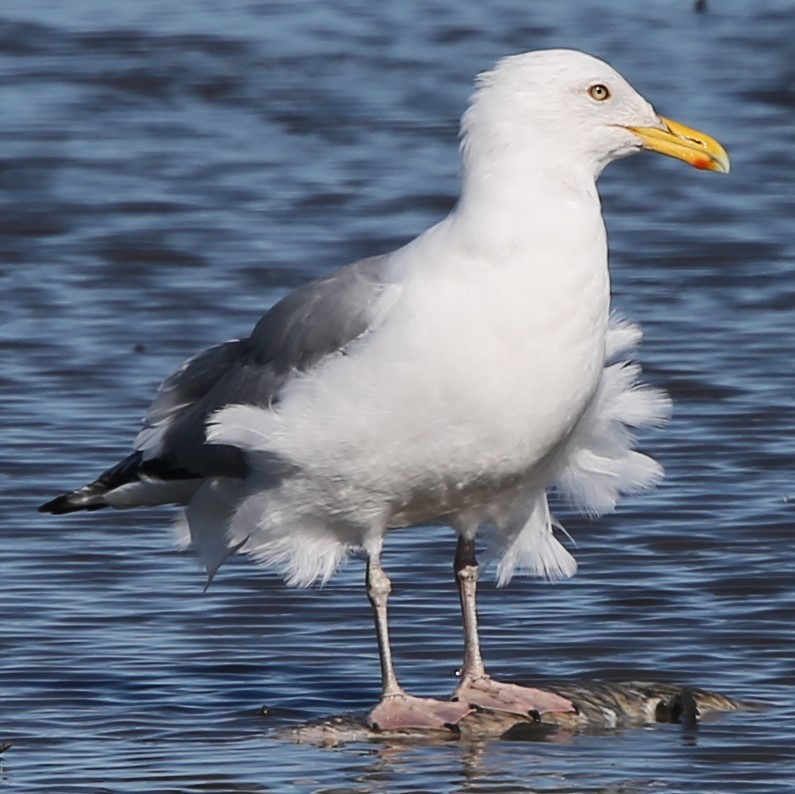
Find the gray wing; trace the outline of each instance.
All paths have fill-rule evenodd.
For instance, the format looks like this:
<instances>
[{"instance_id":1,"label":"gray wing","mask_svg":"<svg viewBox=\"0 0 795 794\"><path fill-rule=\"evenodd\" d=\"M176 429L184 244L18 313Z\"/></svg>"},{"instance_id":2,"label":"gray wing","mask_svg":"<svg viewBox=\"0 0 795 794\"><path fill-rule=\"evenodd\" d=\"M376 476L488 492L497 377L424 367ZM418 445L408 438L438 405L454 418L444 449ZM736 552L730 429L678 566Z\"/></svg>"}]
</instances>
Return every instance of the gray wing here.
<instances>
[{"instance_id":1,"label":"gray wing","mask_svg":"<svg viewBox=\"0 0 795 794\"><path fill-rule=\"evenodd\" d=\"M309 370L328 356L339 352L370 329L384 291L389 287L385 255L359 261L323 278L303 285L276 304L261 318L248 338L229 342L207 349L190 359L164 382L144 421L144 426L136 440L135 448L143 454L143 464L163 478L172 469L175 476L242 476L246 470L241 453L235 447L205 444L205 427L208 416L226 405L245 403L265 406L277 403L281 389L294 373Z\"/></svg>"},{"instance_id":2,"label":"gray wing","mask_svg":"<svg viewBox=\"0 0 795 794\"><path fill-rule=\"evenodd\" d=\"M248 339L235 340L207 349L186 362L162 383L135 443L135 452L103 473L92 483L58 496L39 507L39 511L57 514L115 506L134 506L146 504L187 503L202 478L212 476L242 477L247 469L241 452L236 447L205 444L205 428L208 416L226 405L243 403L267 406L278 402L281 389L296 372L307 371L327 357L345 350L346 346L368 332L382 306L382 296L393 285L388 278L387 255L359 261L321 279L302 286L275 305L261 318Z\"/></svg>"}]
</instances>

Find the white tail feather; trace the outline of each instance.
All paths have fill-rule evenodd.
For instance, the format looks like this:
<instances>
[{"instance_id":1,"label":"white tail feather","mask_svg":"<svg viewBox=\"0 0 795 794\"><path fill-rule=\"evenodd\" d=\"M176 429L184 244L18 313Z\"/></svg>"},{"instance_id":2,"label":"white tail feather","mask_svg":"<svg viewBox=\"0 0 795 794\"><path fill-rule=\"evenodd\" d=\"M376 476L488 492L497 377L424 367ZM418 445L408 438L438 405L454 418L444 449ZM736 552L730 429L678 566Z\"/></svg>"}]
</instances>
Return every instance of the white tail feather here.
<instances>
[{"instance_id":1,"label":"white tail feather","mask_svg":"<svg viewBox=\"0 0 795 794\"><path fill-rule=\"evenodd\" d=\"M496 569L496 580L499 587L507 585L516 571L553 580L569 578L577 572L577 561L553 535L553 520L549 510L546 496L542 494L535 502L527 520L503 551Z\"/></svg>"},{"instance_id":2,"label":"white tail feather","mask_svg":"<svg viewBox=\"0 0 795 794\"><path fill-rule=\"evenodd\" d=\"M265 409L254 405L236 404L224 408L211 415L207 423L206 434L207 442L213 444L226 444L238 447L243 450L260 450L267 449L270 439L268 425L274 415Z\"/></svg>"},{"instance_id":3,"label":"white tail feather","mask_svg":"<svg viewBox=\"0 0 795 794\"><path fill-rule=\"evenodd\" d=\"M230 542L227 530L240 497L241 482L226 478L214 478L205 481L196 493L185 511L185 516L188 532L186 534L184 525L179 526L181 546L188 545L196 551L208 574L208 587L219 568L227 558L241 548L245 541Z\"/></svg>"}]
</instances>

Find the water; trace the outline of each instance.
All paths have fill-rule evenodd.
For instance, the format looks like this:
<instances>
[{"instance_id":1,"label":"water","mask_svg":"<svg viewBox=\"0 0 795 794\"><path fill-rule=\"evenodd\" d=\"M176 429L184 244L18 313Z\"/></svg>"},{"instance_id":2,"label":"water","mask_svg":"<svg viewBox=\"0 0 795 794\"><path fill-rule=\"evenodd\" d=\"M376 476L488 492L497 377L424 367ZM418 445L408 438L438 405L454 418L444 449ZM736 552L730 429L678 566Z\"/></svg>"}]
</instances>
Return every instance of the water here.
<instances>
[{"instance_id":1,"label":"water","mask_svg":"<svg viewBox=\"0 0 795 794\"><path fill-rule=\"evenodd\" d=\"M3 450L0 606L0 739L13 742L0 773L0 789L36 792L649 792L789 792L795 787L793 550L795 429L792 145L795 12L789 0L713 0L708 14L693 14L689 0L461 4L450 0L380 4L245 1L214 3L5 0L0 11L0 243ZM730 149L734 171L725 179L649 155L612 166L601 182L612 245L615 303L647 331L642 358L650 379L673 393L676 415L668 428L643 440L668 470L664 486L597 522L566 517L578 545L579 576L554 587L518 578L504 592L485 585L481 601L485 649L494 675L544 680L653 678L699 685L776 704L768 713L736 714L690 732L671 725L538 742L348 745L331 750L285 743L272 729L374 703L379 672L359 561L354 561L322 591L291 591L244 560L232 560L206 595L196 561L170 547L169 510L48 518L33 509L65 486L81 484L125 452L158 381L189 353L245 331L285 290L358 256L388 250L440 218L456 192L455 125L475 72L508 52L551 46L577 46L609 59L667 115L713 133ZM450 691L461 651L448 531L393 535L385 560L396 584L392 624L399 669L408 688L425 695Z\"/></svg>"}]
</instances>

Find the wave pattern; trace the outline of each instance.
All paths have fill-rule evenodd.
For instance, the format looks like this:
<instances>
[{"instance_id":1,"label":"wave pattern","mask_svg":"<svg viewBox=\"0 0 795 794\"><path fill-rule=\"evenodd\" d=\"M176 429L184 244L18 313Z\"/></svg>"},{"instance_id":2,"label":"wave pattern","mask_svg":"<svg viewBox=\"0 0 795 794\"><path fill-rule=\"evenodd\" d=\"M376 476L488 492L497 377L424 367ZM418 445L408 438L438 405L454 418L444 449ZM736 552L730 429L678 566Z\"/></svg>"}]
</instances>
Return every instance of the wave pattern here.
<instances>
[{"instance_id":1,"label":"wave pattern","mask_svg":"<svg viewBox=\"0 0 795 794\"><path fill-rule=\"evenodd\" d=\"M119 3L30 1L0 7L0 276L3 292L0 332L0 404L4 421L0 623L0 744L7 740L0 787L30 792L400 792L404 791L775 792L791 786L793 730L795 427L792 149L793 95L790 2L724 0L695 15L687 3L543 3L367 2L186 4L168 0ZM500 592L484 583L481 607L486 657L495 675L536 680L649 679L678 682L778 704L773 711L730 716L690 733L674 726L526 743L349 746L335 751L284 744L269 729L370 705L377 696L378 667L360 561L354 560L322 591L293 591L240 558L230 561L207 594L197 562L171 548L169 510L45 518L34 507L65 486L81 484L128 449L158 381L193 351L243 332L284 291L339 264L394 247L444 214L456 193L455 127L474 72L507 52L550 46L580 46L612 62L665 113L714 133L733 155L733 174L719 181L671 162L641 157L612 166L601 182L612 247L615 304L646 333L641 359L647 379L673 396L674 414L666 429L641 434L641 448L663 464L667 477L657 491L624 501L617 512L594 522L554 507L577 541L578 576L553 585L518 578ZM384 561L395 581L393 628L397 664L407 686L420 694L451 691L461 648L448 530L393 532Z\"/></svg>"}]
</instances>

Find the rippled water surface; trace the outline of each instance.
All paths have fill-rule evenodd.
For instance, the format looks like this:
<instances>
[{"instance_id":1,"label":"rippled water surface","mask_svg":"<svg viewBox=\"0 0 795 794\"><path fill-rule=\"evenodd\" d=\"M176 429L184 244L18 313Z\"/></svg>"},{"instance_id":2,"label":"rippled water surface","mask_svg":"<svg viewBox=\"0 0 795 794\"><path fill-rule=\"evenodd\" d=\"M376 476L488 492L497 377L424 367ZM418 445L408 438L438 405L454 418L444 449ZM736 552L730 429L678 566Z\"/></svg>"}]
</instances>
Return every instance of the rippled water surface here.
<instances>
[{"instance_id":1,"label":"rippled water surface","mask_svg":"<svg viewBox=\"0 0 795 794\"><path fill-rule=\"evenodd\" d=\"M306 2L137 0L133 2L6 0L0 5L0 305L3 517L0 550L0 740L14 744L3 755L0 789L37 792L728 792L795 791L793 468L795 449L793 163L795 11L790 0L711 0L707 13L695 14L689 0L467 3L439 0ZM584 48L611 61L666 114L714 133L732 153L734 172L726 179L649 155L613 165L601 181L612 246L615 303L647 332L642 358L650 379L673 393L676 411L670 427L643 440L668 470L664 486L596 522L567 516L581 568L576 578L553 586L518 577L505 591L484 585L481 606L486 654L495 675L539 681L646 678L695 684L776 704L766 713L736 714L689 731L670 725L536 742L345 745L331 750L276 739L272 729L338 712L366 709L378 696L378 667L359 559L321 591L293 591L241 558L227 565L206 595L196 560L171 548L169 510L42 517L34 507L66 486L80 485L125 452L159 380L197 348L243 333L286 289L362 255L389 250L444 215L456 195L456 124L475 73L508 52L551 46ZM398 665L408 687L422 694L449 692L460 652L456 597L450 572L451 532L438 528L393 534L385 561L395 580L393 627Z\"/></svg>"}]
</instances>

